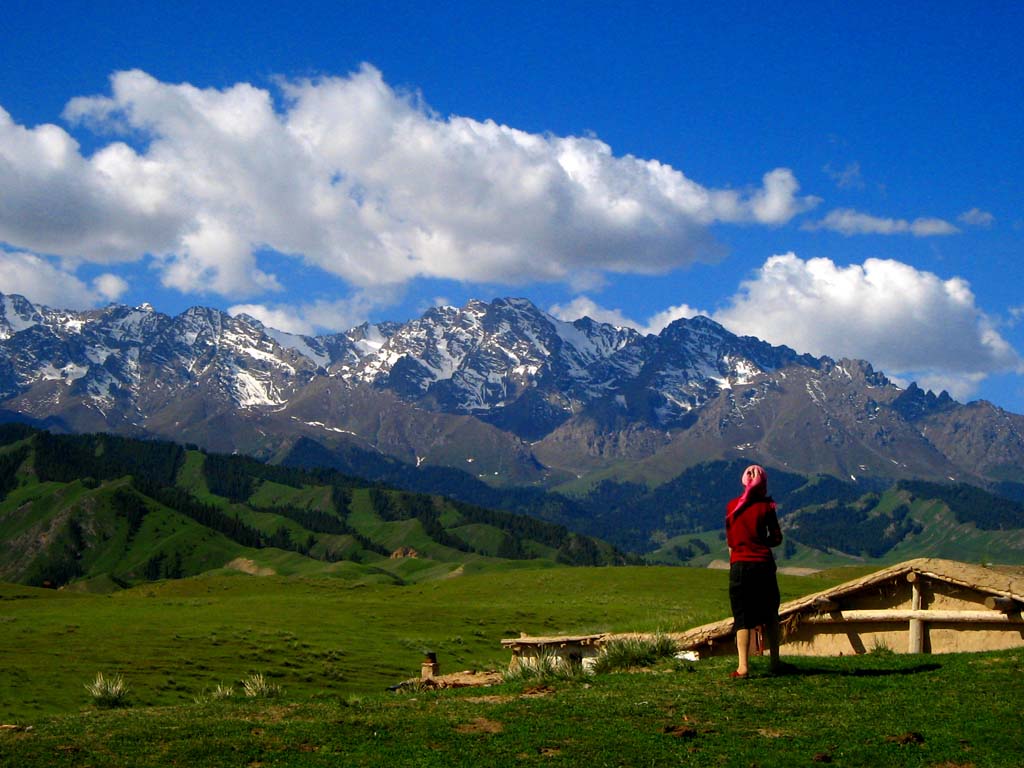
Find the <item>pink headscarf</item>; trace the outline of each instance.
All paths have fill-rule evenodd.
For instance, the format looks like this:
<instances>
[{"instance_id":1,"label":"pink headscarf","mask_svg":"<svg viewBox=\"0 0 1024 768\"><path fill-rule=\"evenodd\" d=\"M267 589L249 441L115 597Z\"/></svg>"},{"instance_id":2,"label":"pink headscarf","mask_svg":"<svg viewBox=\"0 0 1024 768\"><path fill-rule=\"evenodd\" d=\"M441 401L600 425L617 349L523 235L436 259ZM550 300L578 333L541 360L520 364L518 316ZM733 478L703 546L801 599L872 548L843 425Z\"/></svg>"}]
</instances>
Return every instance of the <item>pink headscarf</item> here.
<instances>
[{"instance_id":1,"label":"pink headscarf","mask_svg":"<svg viewBox=\"0 0 1024 768\"><path fill-rule=\"evenodd\" d=\"M767 495L767 477L765 469L758 465L750 465L744 470L741 480L745 488L730 516L733 516L749 504L763 498Z\"/></svg>"}]
</instances>

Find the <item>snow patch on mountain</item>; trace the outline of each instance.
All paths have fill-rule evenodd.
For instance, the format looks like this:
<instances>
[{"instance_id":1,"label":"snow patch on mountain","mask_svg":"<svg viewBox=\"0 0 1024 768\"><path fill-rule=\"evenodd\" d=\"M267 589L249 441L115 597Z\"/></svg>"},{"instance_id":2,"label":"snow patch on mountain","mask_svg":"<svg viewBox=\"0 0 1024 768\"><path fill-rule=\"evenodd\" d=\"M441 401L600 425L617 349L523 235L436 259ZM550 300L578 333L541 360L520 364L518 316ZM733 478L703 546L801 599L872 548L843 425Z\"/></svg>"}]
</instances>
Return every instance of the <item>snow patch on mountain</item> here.
<instances>
[{"instance_id":1,"label":"snow patch on mountain","mask_svg":"<svg viewBox=\"0 0 1024 768\"><path fill-rule=\"evenodd\" d=\"M86 376L89 371L89 367L71 363L66 365L59 369L55 368L52 363L48 363L39 369L39 377L43 380L47 381L52 380L59 380L69 384Z\"/></svg>"},{"instance_id":2,"label":"snow patch on mountain","mask_svg":"<svg viewBox=\"0 0 1024 768\"><path fill-rule=\"evenodd\" d=\"M243 408L280 405L285 403L270 382L263 380L254 373L237 368L231 372L233 379L233 394L238 405Z\"/></svg>"},{"instance_id":3,"label":"snow patch on mountain","mask_svg":"<svg viewBox=\"0 0 1024 768\"><path fill-rule=\"evenodd\" d=\"M39 324L30 312L25 311L33 306L20 297L4 295L0 307L3 313L0 323L0 338L6 339L21 331L25 330Z\"/></svg>"},{"instance_id":4,"label":"snow patch on mountain","mask_svg":"<svg viewBox=\"0 0 1024 768\"><path fill-rule=\"evenodd\" d=\"M317 367L326 369L332 362L329 354L322 350L314 349L307 337L288 333L271 328L265 328L264 332L279 345L283 348L293 350L303 357L313 361Z\"/></svg>"}]
</instances>

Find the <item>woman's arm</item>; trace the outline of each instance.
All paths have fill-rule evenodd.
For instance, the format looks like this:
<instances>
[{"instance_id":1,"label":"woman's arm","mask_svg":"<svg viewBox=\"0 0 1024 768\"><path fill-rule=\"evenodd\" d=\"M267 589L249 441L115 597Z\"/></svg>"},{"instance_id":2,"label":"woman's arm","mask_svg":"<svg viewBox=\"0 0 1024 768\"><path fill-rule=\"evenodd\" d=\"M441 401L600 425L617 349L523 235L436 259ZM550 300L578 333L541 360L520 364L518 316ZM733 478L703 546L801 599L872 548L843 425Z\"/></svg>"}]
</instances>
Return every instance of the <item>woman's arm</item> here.
<instances>
[{"instance_id":1,"label":"woman's arm","mask_svg":"<svg viewBox=\"0 0 1024 768\"><path fill-rule=\"evenodd\" d=\"M767 511L764 517L763 539L766 545L770 547L777 547L783 542L783 535L777 517L775 503L769 502Z\"/></svg>"}]
</instances>

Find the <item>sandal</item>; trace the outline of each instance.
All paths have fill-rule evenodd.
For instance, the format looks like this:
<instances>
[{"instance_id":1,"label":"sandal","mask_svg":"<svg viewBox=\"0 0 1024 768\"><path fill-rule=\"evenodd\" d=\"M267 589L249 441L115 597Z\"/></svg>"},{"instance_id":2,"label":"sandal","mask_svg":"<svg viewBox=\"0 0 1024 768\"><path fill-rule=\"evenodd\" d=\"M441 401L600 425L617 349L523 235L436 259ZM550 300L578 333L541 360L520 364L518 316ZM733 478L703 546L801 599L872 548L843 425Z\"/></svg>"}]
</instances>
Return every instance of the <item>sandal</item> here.
<instances>
[{"instance_id":1,"label":"sandal","mask_svg":"<svg viewBox=\"0 0 1024 768\"><path fill-rule=\"evenodd\" d=\"M730 679L747 679L749 674L750 673L741 673L735 670L730 673Z\"/></svg>"}]
</instances>

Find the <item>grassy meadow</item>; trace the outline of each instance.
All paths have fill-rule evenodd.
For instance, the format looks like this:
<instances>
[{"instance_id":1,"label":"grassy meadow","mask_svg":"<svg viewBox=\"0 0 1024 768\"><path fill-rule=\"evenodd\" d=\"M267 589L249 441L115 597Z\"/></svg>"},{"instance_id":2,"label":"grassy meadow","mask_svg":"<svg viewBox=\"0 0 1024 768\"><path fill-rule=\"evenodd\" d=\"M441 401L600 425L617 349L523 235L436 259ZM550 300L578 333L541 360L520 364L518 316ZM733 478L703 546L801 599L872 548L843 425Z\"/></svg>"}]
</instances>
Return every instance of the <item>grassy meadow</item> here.
<instances>
[{"instance_id":1,"label":"grassy meadow","mask_svg":"<svg viewBox=\"0 0 1024 768\"><path fill-rule=\"evenodd\" d=\"M728 612L726 574L719 571L671 568L548 568L489 571L403 586L364 580L226 575L162 581L104 595L38 589L11 585L0 586L0 654L6 674L0 676L0 718L3 722L75 711L88 701L82 684L98 672L122 674L133 685L133 700L142 707L190 703L202 690L263 672L301 700L378 692L417 673L425 651L438 653L443 672L504 667L509 658L499 640L526 632L530 634L640 630L679 630L723 617ZM789 595L819 589L820 580L784 579Z\"/></svg>"},{"instance_id":2,"label":"grassy meadow","mask_svg":"<svg viewBox=\"0 0 1024 768\"><path fill-rule=\"evenodd\" d=\"M729 681L730 659L664 661L640 672L513 682L487 688L390 693L386 687L417 674L424 651L437 652L442 672L503 668L509 657L498 641L519 634L685 629L727 614L726 573L707 570L632 566L628 568L528 568L483 572L407 586L352 580L217 575L149 584L105 595L0 585L0 766L107 766L546 765L794 765L1019 766L1024 747L1022 731L1024 652L944 656L870 655L836 659L799 659L797 675L768 677L761 659L750 681ZM122 676L129 686L128 708L99 709L84 688L98 673ZM849 578L839 571L810 577L780 577L785 600ZM282 689L277 698L244 698L239 682L257 672ZM218 685L234 687L236 695L220 701L209 696Z\"/></svg>"}]
</instances>

